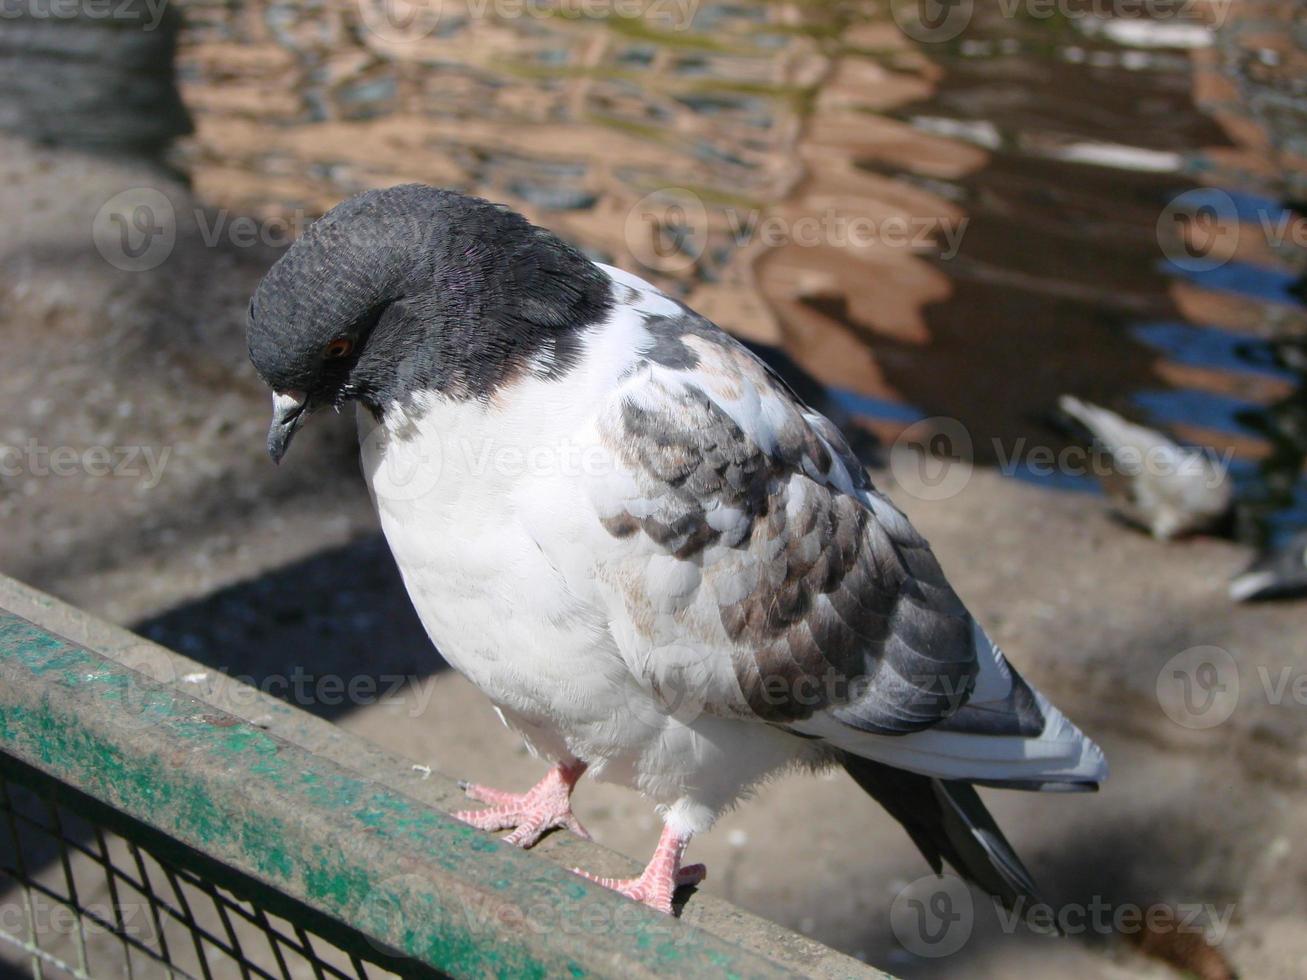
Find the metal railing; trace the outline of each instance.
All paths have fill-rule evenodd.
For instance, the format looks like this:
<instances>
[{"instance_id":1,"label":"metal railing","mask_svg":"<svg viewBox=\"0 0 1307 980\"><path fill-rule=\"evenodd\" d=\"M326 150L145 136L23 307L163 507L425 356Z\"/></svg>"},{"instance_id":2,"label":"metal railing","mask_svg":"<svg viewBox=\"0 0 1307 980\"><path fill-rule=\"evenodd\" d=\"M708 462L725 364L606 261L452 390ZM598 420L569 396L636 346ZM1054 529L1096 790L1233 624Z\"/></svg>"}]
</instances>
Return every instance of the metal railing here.
<instances>
[{"instance_id":1,"label":"metal railing","mask_svg":"<svg viewBox=\"0 0 1307 980\"><path fill-rule=\"evenodd\" d=\"M130 827L124 836L108 828L127 824L119 814L101 812L93 802L0 755L0 877L12 884L0 926L0 942L9 946L5 960L26 965L32 977L69 976L78 978L131 977L207 978L233 976L263 980L298 977L344 980L396 976L395 961L360 943L360 937L329 923L311 932L300 914L284 920L267 909L278 904L251 882L237 883L232 890L218 885L214 877L194 871L195 862L170 860L163 855L177 849L141 826Z\"/></svg>"},{"instance_id":2,"label":"metal railing","mask_svg":"<svg viewBox=\"0 0 1307 980\"><path fill-rule=\"evenodd\" d=\"M0 578L0 959L25 964L33 976L301 977L452 976L882 976L857 961L706 896L696 895L681 919L668 918L582 880L551 859L626 872L633 863L578 839L558 844L550 857L516 850L447 816L461 797L454 782L423 772L330 724L233 680L197 698L184 682L200 665L7 579Z\"/></svg>"}]
</instances>

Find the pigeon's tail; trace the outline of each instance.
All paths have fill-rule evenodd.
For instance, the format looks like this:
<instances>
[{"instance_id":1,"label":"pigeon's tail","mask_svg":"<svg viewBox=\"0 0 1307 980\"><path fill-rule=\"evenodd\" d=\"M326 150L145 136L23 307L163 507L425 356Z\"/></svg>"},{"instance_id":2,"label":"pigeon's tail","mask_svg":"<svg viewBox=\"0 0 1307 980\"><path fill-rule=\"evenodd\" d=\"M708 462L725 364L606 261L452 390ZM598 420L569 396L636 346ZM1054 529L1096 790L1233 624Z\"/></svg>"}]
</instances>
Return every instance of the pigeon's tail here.
<instances>
[{"instance_id":1,"label":"pigeon's tail","mask_svg":"<svg viewBox=\"0 0 1307 980\"><path fill-rule=\"evenodd\" d=\"M957 872L1011 909L1028 908L1041 902L1031 876L969 782L935 778L906 771L875 761L846 754L842 763L855 781L901 824L936 873L942 872L942 861L947 861Z\"/></svg>"},{"instance_id":2,"label":"pigeon's tail","mask_svg":"<svg viewBox=\"0 0 1307 980\"><path fill-rule=\"evenodd\" d=\"M1264 552L1246 569L1230 582L1229 594L1236 602L1288 597L1307 593L1307 530L1297 534L1277 549Z\"/></svg>"}]
</instances>

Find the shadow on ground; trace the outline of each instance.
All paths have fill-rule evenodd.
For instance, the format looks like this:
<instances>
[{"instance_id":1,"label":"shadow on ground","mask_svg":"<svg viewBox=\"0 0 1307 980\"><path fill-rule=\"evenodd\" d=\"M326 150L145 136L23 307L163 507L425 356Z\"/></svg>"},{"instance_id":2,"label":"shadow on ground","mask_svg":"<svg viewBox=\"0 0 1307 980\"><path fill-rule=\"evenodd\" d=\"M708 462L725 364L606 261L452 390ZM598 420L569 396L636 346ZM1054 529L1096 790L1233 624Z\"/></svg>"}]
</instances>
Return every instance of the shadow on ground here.
<instances>
[{"instance_id":1,"label":"shadow on ground","mask_svg":"<svg viewBox=\"0 0 1307 980\"><path fill-rule=\"evenodd\" d=\"M232 585L132 625L133 631L321 717L332 718L379 698L397 696L402 689L447 666L434 649L412 607L383 537L374 534Z\"/></svg>"}]
</instances>

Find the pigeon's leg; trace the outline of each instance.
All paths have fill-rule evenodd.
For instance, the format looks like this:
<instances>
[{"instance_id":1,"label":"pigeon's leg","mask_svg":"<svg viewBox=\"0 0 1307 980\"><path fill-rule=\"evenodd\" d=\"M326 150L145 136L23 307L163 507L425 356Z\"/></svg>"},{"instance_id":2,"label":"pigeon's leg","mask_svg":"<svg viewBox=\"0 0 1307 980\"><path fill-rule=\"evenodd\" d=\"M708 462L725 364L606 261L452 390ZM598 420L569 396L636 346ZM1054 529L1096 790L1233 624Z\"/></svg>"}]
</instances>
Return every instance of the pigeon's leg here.
<instances>
[{"instance_id":1,"label":"pigeon's leg","mask_svg":"<svg viewBox=\"0 0 1307 980\"><path fill-rule=\"evenodd\" d=\"M665 826L660 840L648 865L638 878L628 879L603 878L578 869L573 869L575 873L662 912L670 914L672 910L672 897L676 887L700 884L706 877L706 866L699 864L681 867L681 861L690 839L689 834L681 835Z\"/></svg>"},{"instance_id":2,"label":"pigeon's leg","mask_svg":"<svg viewBox=\"0 0 1307 980\"><path fill-rule=\"evenodd\" d=\"M570 796L577 781L587 768L585 762L573 761L555 765L539 783L525 793L511 793L465 782L459 784L470 798L492 805L488 809L459 811L453 816L483 830L497 830L509 827L516 828L503 839L513 845L528 848L535 844L548 829L565 828L587 840L591 837L570 809Z\"/></svg>"}]
</instances>

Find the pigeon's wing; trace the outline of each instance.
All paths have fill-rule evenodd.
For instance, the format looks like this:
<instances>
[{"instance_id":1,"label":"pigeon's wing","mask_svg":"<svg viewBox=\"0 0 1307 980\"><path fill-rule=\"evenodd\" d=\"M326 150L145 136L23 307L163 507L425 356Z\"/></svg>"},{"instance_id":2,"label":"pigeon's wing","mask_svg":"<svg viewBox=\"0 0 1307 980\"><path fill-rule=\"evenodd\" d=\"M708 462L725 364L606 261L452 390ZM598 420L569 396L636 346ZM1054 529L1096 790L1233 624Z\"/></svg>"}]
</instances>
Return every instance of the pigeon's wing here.
<instances>
[{"instance_id":1,"label":"pigeon's wing","mask_svg":"<svg viewBox=\"0 0 1307 980\"><path fill-rule=\"evenodd\" d=\"M682 307L676 315L646 317L648 344L597 418L598 438L613 457L613 470L590 481L591 498L610 540L596 573L613 606L613 621L633 669L655 688L701 683L705 711L788 724L836 708L840 722L864 732L896 735L935 726L968 699L979 667L971 618L947 582L929 546L895 507L876 491L840 434L825 418L806 409L758 359L709 322Z\"/></svg>"},{"instance_id":2,"label":"pigeon's wing","mask_svg":"<svg viewBox=\"0 0 1307 980\"><path fill-rule=\"evenodd\" d=\"M598 411L595 434L611 464L584 481L602 536L593 540L591 582L605 597L609 624L629 670L650 692L673 706L692 698L695 708L721 716L770 723L860 757L930 776L1031 788L1094 785L1106 772L1100 750L1013 670L956 596L926 541L874 486L834 425L802 404L766 366L714 325L669 299L673 313L643 316L638 356Z\"/></svg>"}]
</instances>

